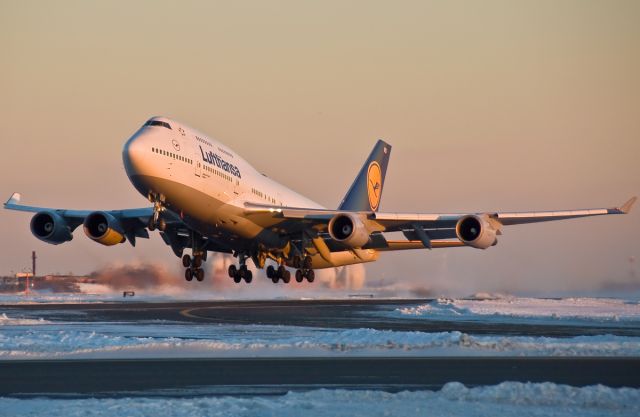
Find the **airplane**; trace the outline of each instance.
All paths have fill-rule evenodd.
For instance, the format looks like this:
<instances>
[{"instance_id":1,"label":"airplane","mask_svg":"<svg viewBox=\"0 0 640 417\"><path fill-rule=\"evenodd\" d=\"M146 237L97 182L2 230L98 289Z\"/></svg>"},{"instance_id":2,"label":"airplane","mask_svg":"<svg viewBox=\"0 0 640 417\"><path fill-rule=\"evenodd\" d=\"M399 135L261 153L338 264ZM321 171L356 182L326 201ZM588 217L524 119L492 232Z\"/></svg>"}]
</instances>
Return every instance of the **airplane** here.
<instances>
[{"instance_id":1,"label":"airplane","mask_svg":"<svg viewBox=\"0 0 640 417\"><path fill-rule=\"evenodd\" d=\"M628 213L637 199L633 197L620 207L593 209L538 212L486 212L453 214L389 213L378 212L392 146L379 139L337 209L328 209L282 185L256 170L238 154L222 143L174 120L164 117L152 117L125 142L122 154L125 171L132 184L153 205L145 208L101 211L59 209L22 205L20 193L14 193L4 205L5 209L37 213L31 219L30 228L33 235L44 242L56 245L72 240L74 230L81 225L89 238L105 246L117 245L127 241L134 247L138 238L149 238L149 231L157 230L164 241L182 261L187 281L205 279L202 263L206 261L208 252L232 253L239 261L229 267L228 274L236 282L252 283L253 273L246 267L249 258L258 269L264 269L268 259L275 261L266 267L266 275L275 283L292 281L288 267L295 269L295 280L313 282L316 276L313 270L376 261L381 253L400 250L463 247L486 249L495 245L505 226L592 216Z\"/></svg>"}]
</instances>

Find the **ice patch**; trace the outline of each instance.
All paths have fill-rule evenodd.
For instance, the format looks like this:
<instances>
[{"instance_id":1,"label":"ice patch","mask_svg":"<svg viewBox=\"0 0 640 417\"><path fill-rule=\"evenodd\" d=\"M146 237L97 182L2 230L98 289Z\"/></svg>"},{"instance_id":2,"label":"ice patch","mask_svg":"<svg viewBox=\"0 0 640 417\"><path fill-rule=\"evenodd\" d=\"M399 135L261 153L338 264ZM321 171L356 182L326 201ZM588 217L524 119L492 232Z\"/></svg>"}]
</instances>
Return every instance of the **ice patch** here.
<instances>
[{"instance_id":1,"label":"ice patch","mask_svg":"<svg viewBox=\"0 0 640 417\"><path fill-rule=\"evenodd\" d=\"M395 312L395 316L410 316L440 319L450 317L461 318L472 318L480 315L484 320L488 316L526 318L539 318L555 320L572 319L608 321L640 321L640 302L617 299L582 298L544 299L512 297L507 296L497 297L491 297L487 296L468 299L453 299L441 298L429 303L413 307L398 308Z\"/></svg>"},{"instance_id":2,"label":"ice patch","mask_svg":"<svg viewBox=\"0 0 640 417\"><path fill-rule=\"evenodd\" d=\"M640 390L627 388L611 388L602 386L572 387L550 383L526 383L506 382L498 385L468 388L459 383L453 382L446 385L439 391L422 391L391 393L380 391L317 390L305 392L290 392L283 396L247 397L214 396L166 398L149 397L123 398L54 399L42 398L24 399L0 398L0 415L46 415L50 417L118 416L125 415L133 416L158 415L176 417L205 415L210 416L283 417L303 415L307 417L332 416L369 416L373 417L394 415L421 416L495 416L553 416L557 417L628 416L640 416Z\"/></svg>"},{"instance_id":3,"label":"ice patch","mask_svg":"<svg viewBox=\"0 0 640 417\"><path fill-rule=\"evenodd\" d=\"M8 317L4 312L0 316L0 326L13 326L18 325L22 326L31 325L38 325L46 324L51 323L43 319L13 318Z\"/></svg>"}]
</instances>

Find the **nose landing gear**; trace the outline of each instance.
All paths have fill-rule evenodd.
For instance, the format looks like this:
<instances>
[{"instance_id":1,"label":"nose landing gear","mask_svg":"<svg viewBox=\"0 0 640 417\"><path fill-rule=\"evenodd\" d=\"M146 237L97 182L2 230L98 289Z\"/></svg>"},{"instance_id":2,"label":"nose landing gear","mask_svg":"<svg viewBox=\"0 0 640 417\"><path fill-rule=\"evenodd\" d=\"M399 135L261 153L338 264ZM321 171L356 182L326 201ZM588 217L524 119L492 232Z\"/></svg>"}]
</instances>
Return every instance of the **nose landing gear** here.
<instances>
[{"instance_id":1,"label":"nose landing gear","mask_svg":"<svg viewBox=\"0 0 640 417\"><path fill-rule=\"evenodd\" d=\"M165 219L161 218L161 213L164 209L163 203L164 197L161 195L154 194L150 195L149 199L153 201L153 215L149 218L147 228L148 226L149 231L154 231L156 228L164 232L166 228L166 224Z\"/></svg>"}]
</instances>

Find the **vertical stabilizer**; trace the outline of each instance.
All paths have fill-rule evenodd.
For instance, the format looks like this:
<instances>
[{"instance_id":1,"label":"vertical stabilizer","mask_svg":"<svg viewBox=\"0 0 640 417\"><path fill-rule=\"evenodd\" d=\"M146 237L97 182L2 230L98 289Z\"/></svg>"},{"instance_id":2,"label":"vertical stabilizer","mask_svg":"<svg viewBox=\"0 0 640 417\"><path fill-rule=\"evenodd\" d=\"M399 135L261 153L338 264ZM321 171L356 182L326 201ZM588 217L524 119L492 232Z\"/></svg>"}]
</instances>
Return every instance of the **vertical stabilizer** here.
<instances>
[{"instance_id":1,"label":"vertical stabilizer","mask_svg":"<svg viewBox=\"0 0 640 417\"><path fill-rule=\"evenodd\" d=\"M391 150L391 146L382 140L378 140L376 144L338 208L339 210L358 211L377 211L380 204L388 162L390 157Z\"/></svg>"}]
</instances>

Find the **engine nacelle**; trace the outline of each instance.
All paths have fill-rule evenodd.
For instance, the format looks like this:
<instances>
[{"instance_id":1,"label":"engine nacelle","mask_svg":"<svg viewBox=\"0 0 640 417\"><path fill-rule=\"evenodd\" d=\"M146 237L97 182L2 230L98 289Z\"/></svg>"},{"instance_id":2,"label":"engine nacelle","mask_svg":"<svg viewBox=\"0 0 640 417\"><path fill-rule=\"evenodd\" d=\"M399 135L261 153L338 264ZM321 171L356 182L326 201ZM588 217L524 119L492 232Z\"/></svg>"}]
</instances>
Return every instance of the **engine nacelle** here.
<instances>
[{"instance_id":1,"label":"engine nacelle","mask_svg":"<svg viewBox=\"0 0 640 417\"><path fill-rule=\"evenodd\" d=\"M340 214L333 217L330 221L328 227L329 234L333 239L342 243L352 248L360 248L369 242L370 234L360 217L354 214L349 213L347 214Z\"/></svg>"},{"instance_id":2,"label":"engine nacelle","mask_svg":"<svg viewBox=\"0 0 640 417\"><path fill-rule=\"evenodd\" d=\"M34 215L30 223L30 228L33 235L44 242L57 245L72 240L73 236L69 226L62 216L53 211L43 211Z\"/></svg>"},{"instance_id":3,"label":"engine nacelle","mask_svg":"<svg viewBox=\"0 0 640 417\"><path fill-rule=\"evenodd\" d=\"M485 215L470 215L460 218L456 225L456 236L465 244L475 248L484 249L497 244L497 239L498 229L492 223L490 219Z\"/></svg>"},{"instance_id":4,"label":"engine nacelle","mask_svg":"<svg viewBox=\"0 0 640 417\"><path fill-rule=\"evenodd\" d=\"M83 226L85 234L90 238L95 241L106 246L110 246L125 242L124 229L118 220L110 214L105 212L93 212L85 218Z\"/></svg>"}]
</instances>

